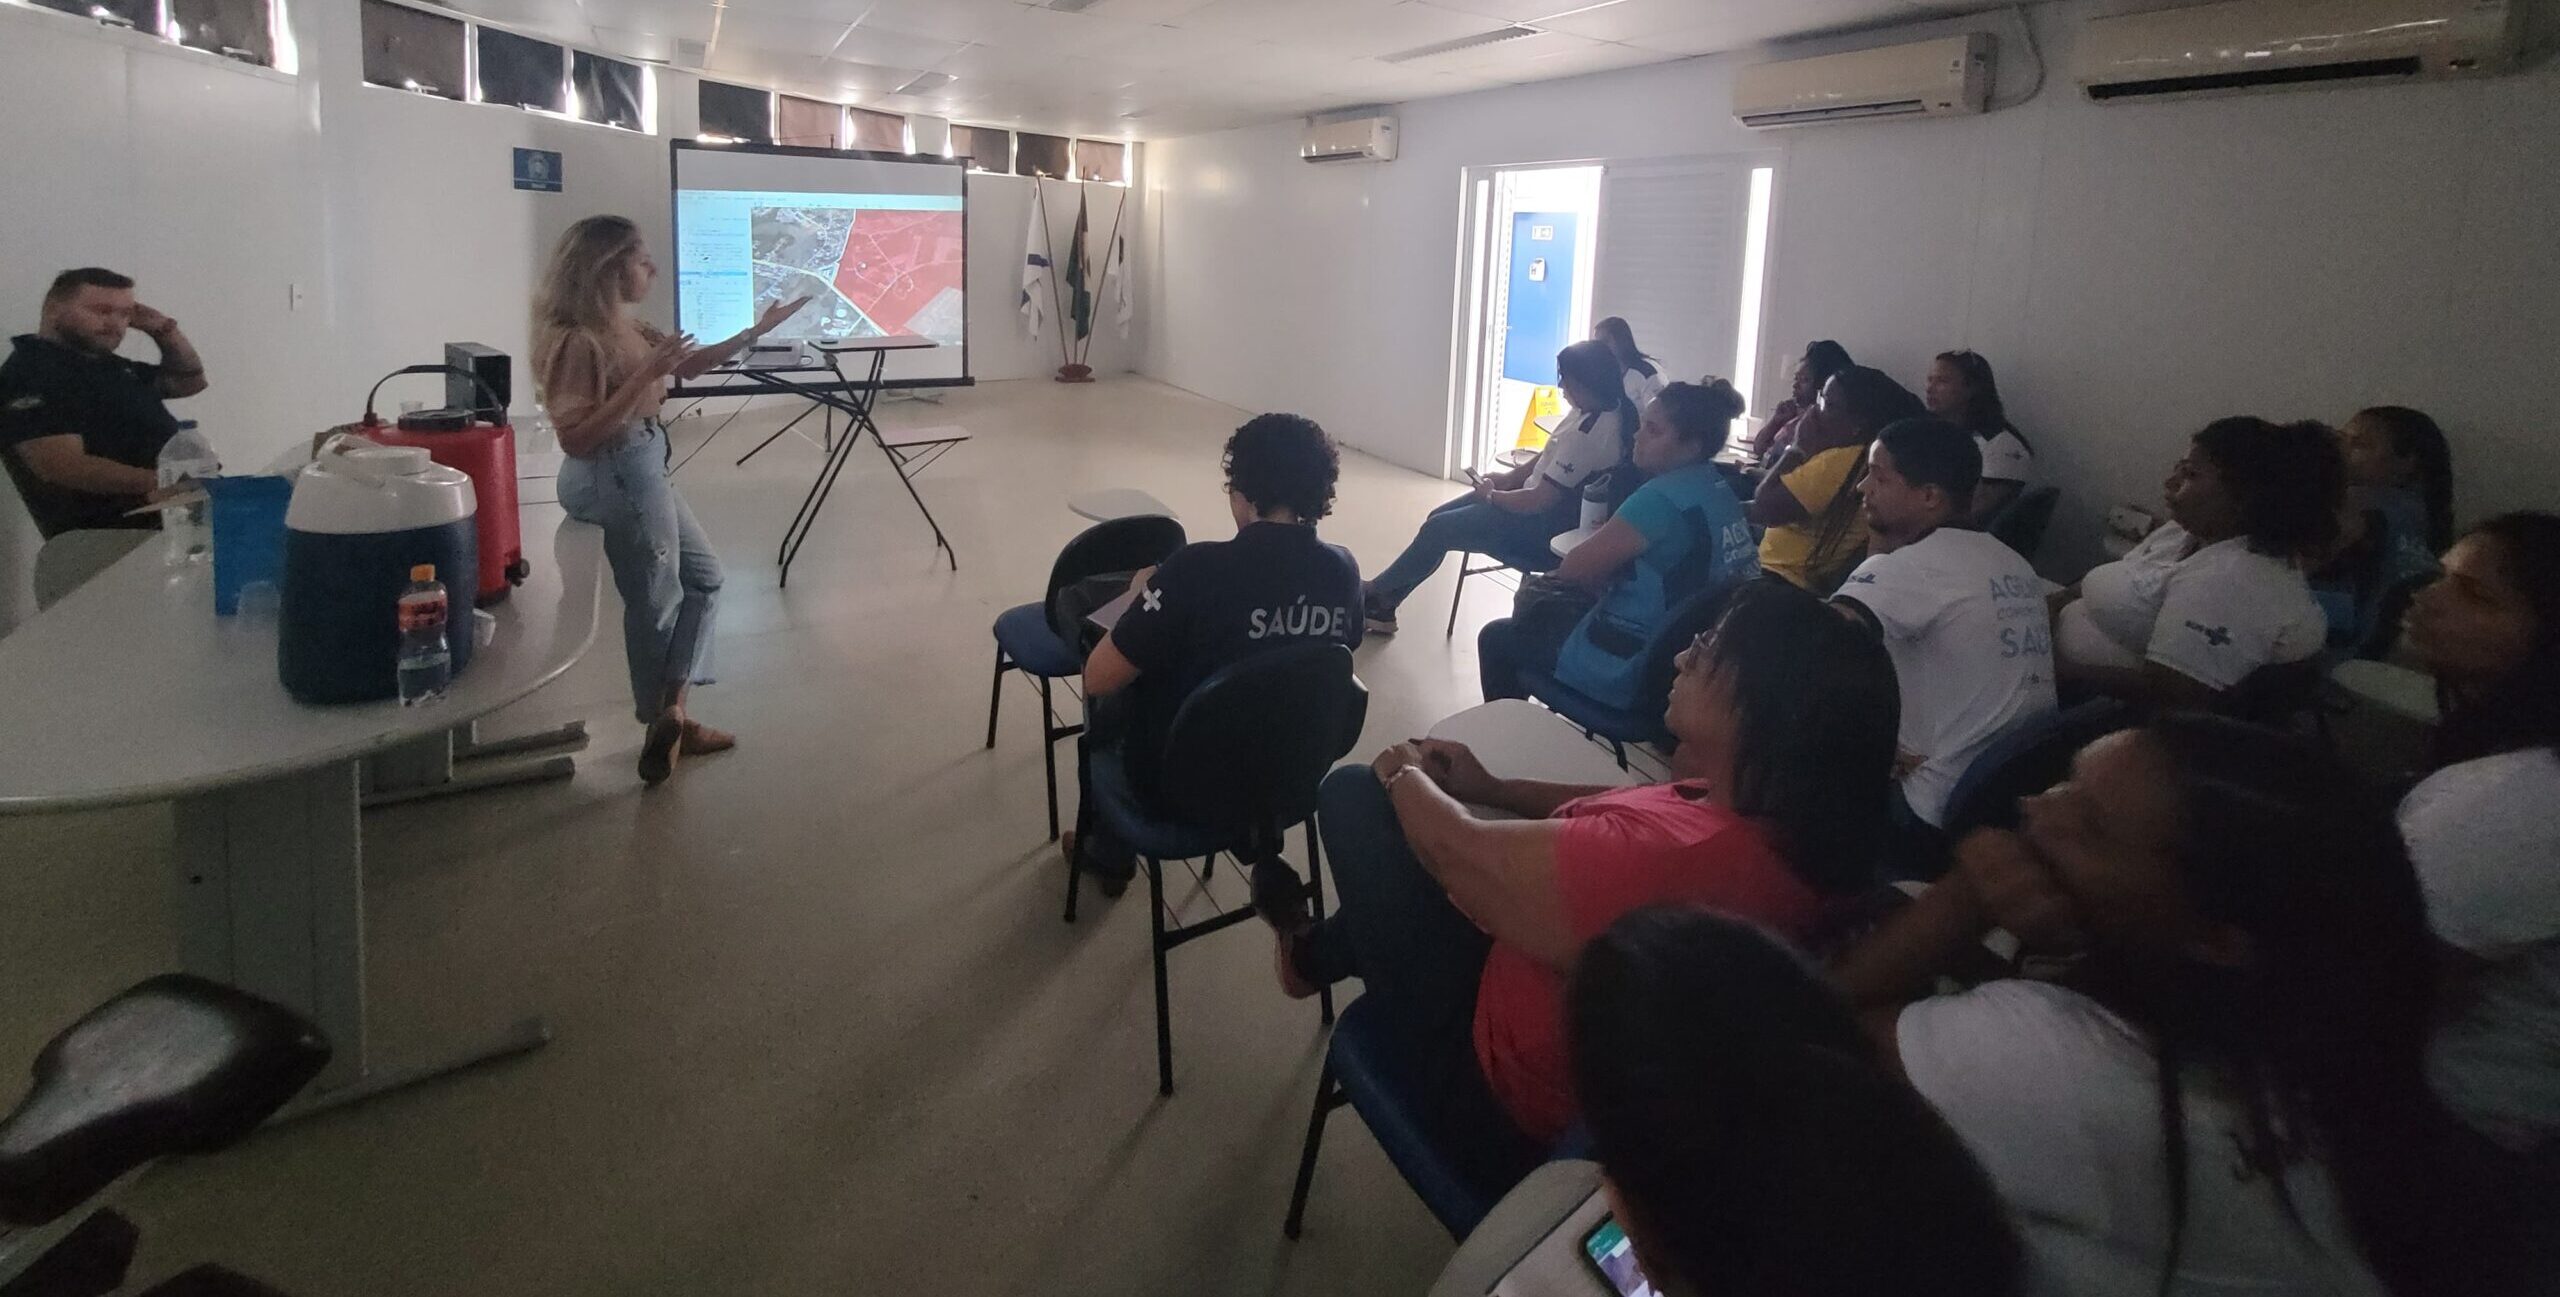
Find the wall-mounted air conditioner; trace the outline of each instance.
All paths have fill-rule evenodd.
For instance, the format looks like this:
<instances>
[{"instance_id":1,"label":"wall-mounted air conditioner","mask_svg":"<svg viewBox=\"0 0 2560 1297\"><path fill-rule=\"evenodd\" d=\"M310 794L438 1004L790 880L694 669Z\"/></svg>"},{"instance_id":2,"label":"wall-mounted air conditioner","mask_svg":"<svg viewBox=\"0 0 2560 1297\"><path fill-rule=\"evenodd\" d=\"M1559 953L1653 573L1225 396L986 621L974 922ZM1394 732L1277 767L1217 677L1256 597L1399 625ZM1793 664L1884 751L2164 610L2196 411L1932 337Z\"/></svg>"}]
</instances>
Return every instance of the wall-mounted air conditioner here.
<instances>
[{"instance_id":1,"label":"wall-mounted air conditioner","mask_svg":"<svg viewBox=\"0 0 2560 1297\"><path fill-rule=\"evenodd\" d=\"M1836 54L1746 66L1738 72L1734 85L1733 117L1747 127L1766 127L1904 116L1941 116L1980 113L1986 108L1992 80L1992 39L1986 32Z\"/></svg>"},{"instance_id":2,"label":"wall-mounted air conditioner","mask_svg":"<svg viewBox=\"0 0 2560 1297\"><path fill-rule=\"evenodd\" d=\"M2217 3L2089 19L2076 43L2075 69L2078 80L2092 100L2111 101L2494 73L2513 67L2522 39L2521 0L2229 0Z\"/></svg>"},{"instance_id":3,"label":"wall-mounted air conditioner","mask_svg":"<svg viewBox=\"0 0 2560 1297\"><path fill-rule=\"evenodd\" d=\"M1398 131L1396 119L1385 115L1370 115L1309 124L1305 129L1300 149L1301 160L1313 163L1327 163L1395 160L1398 149Z\"/></svg>"}]
</instances>

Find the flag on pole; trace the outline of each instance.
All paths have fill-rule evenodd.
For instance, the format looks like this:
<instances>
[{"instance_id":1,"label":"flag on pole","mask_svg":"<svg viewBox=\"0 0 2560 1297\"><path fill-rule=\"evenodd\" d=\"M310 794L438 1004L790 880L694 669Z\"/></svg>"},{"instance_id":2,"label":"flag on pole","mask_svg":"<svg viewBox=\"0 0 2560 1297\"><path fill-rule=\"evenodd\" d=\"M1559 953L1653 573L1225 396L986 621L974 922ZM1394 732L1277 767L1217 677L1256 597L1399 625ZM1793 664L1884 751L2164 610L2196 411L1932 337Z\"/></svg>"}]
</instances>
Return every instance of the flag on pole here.
<instances>
[{"instance_id":1,"label":"flag on pole","mask_svg":"<svg viewBox=\"0 0 2560 1297\"><path fill-rule=\"evenodd\" d=\"M1078 212L1067 255L1066 284L1070 297L1069 313L1075 339L1082 340L1090 337L1093 319L1092 273L1087 248L1089 221L1084 188L1080 183Z\"/></svg>"},{"instance_id":2,"label":"flag on pole","mask_svg":"<svg viewBox=\"0 0 2560 1297\"><path fill-rule=\"evenodd\" d=\"M1134 311L1134 304L1125 252L1125 234L1114 238L1109 261L1104 275L1112 281L1117 331L1122 338L1128 338Z\"/></svg>"},{"instance_id":3,"label":"flag on pole","mask_svg":"<svg viewBox=\"0 0 2560 1297\"><path fill-rule=\"evenodd\" d=\"M1047 240L1042 218L1045 209L1040 200L1039 181L1035 176L1033 197L1026 236L1026 254L1022 275L1020 308L1029 338L1038 340L1054 292L1051 263L1045 251Z\"/></svg>"}]
</instances>

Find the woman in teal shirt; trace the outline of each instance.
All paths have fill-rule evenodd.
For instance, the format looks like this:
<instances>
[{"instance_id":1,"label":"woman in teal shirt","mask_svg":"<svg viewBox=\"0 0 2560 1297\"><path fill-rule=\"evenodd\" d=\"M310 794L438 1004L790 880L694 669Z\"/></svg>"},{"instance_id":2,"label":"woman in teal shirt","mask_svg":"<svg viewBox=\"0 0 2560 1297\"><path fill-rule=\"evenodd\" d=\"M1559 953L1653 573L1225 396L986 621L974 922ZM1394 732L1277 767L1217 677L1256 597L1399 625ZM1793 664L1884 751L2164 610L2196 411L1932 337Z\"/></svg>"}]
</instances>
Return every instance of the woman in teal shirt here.
<instances>
[{"instance_id":1,"label":"woman in teal shirt","mask_svg":"<svg viewBox=\"0 0 2560 1297\"><path fill-rule=\"evenodd\" d=\"M1596 595L1597 603L1560 643L1513 618L1494 620L1478 635L1479 667L1486 698L1528 697L1523 671L1549 669L1559 682L1608 706L1635 706L1643 692L1647 648L1674 605L1699 590L1746 579L1757 571L1757 548L1744 511L1713 462L1745 404L1730 384L1720 379L1701 384L1672 382L1644 408L1632 450L1636 466L1650 477L1600 530L1570 552L1550 576Z\"/></svg>"}]
</instances>

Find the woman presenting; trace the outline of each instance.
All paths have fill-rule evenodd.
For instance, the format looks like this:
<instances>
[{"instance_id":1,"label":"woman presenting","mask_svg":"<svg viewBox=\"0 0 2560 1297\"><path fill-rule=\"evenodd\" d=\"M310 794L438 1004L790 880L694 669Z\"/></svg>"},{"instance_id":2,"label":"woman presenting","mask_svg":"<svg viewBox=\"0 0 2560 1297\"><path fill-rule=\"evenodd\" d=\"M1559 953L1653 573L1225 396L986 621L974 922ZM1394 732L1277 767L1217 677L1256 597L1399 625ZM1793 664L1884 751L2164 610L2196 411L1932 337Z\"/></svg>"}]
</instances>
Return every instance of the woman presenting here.
<instances>
[{"instance_id":1,"label":"woman presenting","mask_svg":"<svg viewBox=\"0 0 2560 1297\"><path fill-rule=\"evenodd\" d=\"M559 240L538 290L533 307L531 366L538 392L567 456L558 480L561 503L572 517L602 527L607 558L624 605L624 639L636 716L647 728L637 768L645 784L667 779L680 755L702 755L734 747L735 737L688 718L684 696L706 660L714 597L722 582L721 568L699 525L669 479L667 435L658 418L667 378L696 376L722 363L776 327L810 300L805 297L768 306L753 326L720 343L698 347L689 335L666 335L633 318L629 308L645 296L657 272L634 222L604 214L579 220Z\"/></svg>"}]
</instances>

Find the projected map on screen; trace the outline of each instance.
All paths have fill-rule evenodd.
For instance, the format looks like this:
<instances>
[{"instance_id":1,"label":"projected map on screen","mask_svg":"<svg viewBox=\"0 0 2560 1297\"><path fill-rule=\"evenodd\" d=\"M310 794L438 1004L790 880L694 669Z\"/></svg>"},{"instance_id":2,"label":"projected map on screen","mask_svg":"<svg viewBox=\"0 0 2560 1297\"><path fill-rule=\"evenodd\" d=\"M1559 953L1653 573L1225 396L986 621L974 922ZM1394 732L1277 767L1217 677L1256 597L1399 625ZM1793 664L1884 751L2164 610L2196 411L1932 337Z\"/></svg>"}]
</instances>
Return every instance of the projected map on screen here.
<instances>
[{"instance_id":1,"label":"projected map on screen","mask_svg":"<svg viewBox=\"0 0 2560 1297\"><path fill-rule=\"evenodd\" d=\"M808 294L813 302L770 336L782 340L921 334L956 348L963 342L965 218L957 195L678 189L678 315L685 329L708 341L748 327L766 304Z\"/></svg>"},{"instance_id":2,"label":"projected map on screen","mask_svg":"<svg viewBox=\"0 0 2560 1297\"><path fill-rule=\"evenodd\" d=\"M962 327L964 221L959 210L888 210L795 204L754 206L750 212L756 307L808 293L816 300L772 335L778 338L836 338L911 333L956 340Z\"/></svg>"}]
</instances>

